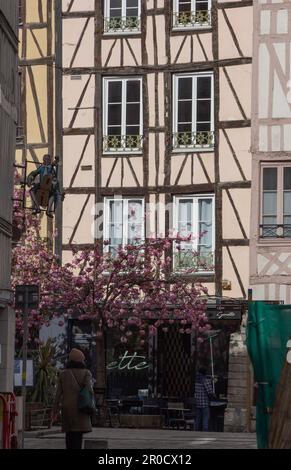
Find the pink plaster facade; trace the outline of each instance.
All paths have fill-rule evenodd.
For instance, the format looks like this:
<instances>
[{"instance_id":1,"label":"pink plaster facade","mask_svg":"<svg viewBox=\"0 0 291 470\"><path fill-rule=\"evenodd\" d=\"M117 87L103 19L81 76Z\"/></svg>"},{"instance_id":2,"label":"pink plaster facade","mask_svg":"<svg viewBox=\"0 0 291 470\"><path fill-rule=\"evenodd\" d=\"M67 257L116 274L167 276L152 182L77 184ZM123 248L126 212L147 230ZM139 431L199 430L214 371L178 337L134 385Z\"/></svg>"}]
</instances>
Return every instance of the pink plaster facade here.
<instances>
[{"instance_id":1,"label":"pink plaster facade","mask_svg":"<svg viewBox=\"0 0 291 470\"><path fill-rule=\"evenodd\" d=\"M173 28L173 10L176 2L169 0L141 0L140 31L103 31L103 1L62 0L63 61L62 94L63 101L61 134L63 149L63 183L66 193L62 216L63 262L69 260L71 244L81 248L95 244L98 232L100 211L104 210L106 198L141 198L148 209L145 218L145 234L165 235L176 226L175 209L168 215L165 207L184 197L213 197L213 246L215 266L210 271L198 273L197 277L208 289L210 295L225 296L235 299L246 299L249 285L249 251L252 165L251 142L252 35L253 9L248 0L226 1L212 1L211 25ZM104 151L103 144L106 115L105 79L122 79L132 77L142 81L142 147L134 151ZM214 139L209 146L175 146L175 111L177 107L177 76L191 77L212 73L211 123ZM246 394L246 381L244 373L246 366L245 349L240 335L238 340L230 338L228 395L229 399L228 429L245 430ZM196 78L192 79L192 94L194 85ZM238 362L242 367L236 370Z\"/></svg>"},{"instance_id":2,"label":"pink plaster facade","mask_svg":"<svg viewBox=\"0 0 291 470\"><path fill-rule=\"evenodd\" d=\"M88 229L92 226L94 200L100 202L108 195L141 195L158 203L157 215L148 221L150 233L165 232L172 227L162 226L165 219L161 202L170 200L177 194L187 195L214 194L216 207L215 234L216 266L214 272L203 280L211 291L236 298L245 298L248 286L248 264L239 260L248 258L251 165L250 142L250 106L252 38L250 32L244 25L252 25L252 7L213 4L213 13L218 18L214 26L200 32L196 29L173 31L171 26L173 2L168 0L142 2L142 14L144 18L140 32L136 34L96 34L96 25L102 26L102 21L97 19L101 11L94 1L74 1L69 11L70 1L64 0L62 24L63 32L63 132L64 160L63 164L64 184L67 193L63 214L63 240L64 250L72 242L78 245L94 243L94 234ZM180 73L194 73L203 70L213 71L215 76L214 107L216 144L214 149L197 151L169 150L169 135L172 131L172 75ZM144 124L148 127L146 131L144 150L139 154L128 153L122 156L103 154L99 140L102 136L102 105L96 101L98 96L102 98L102 90L96 94L96 88L102 87L102 76L142 76L143 84ZM225 279L231 281L231 291L223 291L221 282ZM96 77L100 71L99 83Z\"/></svg>"}]
</instances>

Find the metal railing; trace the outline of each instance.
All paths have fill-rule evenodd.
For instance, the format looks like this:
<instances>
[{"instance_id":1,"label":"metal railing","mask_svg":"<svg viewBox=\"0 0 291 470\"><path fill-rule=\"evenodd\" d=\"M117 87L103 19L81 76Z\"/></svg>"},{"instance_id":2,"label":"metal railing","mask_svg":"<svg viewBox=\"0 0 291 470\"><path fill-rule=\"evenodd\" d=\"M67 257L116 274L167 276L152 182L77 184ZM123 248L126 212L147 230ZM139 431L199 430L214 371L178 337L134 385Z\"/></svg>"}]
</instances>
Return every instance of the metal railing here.
<instances>
[{"instance_id":1,"label":"metal railing","mask_svg":"<svg viewBox=\"0 0 291 470\"><path fill-rule=\"evenodd\" d=\"M193 149L214 148L214 131L200 131L198 132L179 132L173 134L173 149Z\"/></svg>"},{"instance_id":2,"label":"metal railing","mask_svg":"<svg viewBox=\"0 0 291 470\"><path fill-rule=\"evenodd\" d=\"M138 152L142 150L143 142L143 135L104 135L103 138L103 152L124 152L126 151L131 152L138 151Z\"/></svg>"},{"instance_id":3,"label":"metal railing","mask_svg":"<svg viewBox=\"0 0 291 470\"><path fill-rule=\"evenodd\" d=\"M139 32L141 29L140 17L133 16L133 17L128 16L126 17L104 17L104 33L108 33L123 32Z\"/></svg>"},{"instance_id":4,"label":"metal railing","mask_svg":"<svg viewBox=\"0 0 291 470\"><path fill-rule=\"evenodd\" d=\"M291 224L264 224L260 225L260 237L263 238L291 238Z\"/></svg>"},{"instance_id":5,"label":"metal railing","mask_svg":"<svg viewBox=\"0 0 291 470\"><path fill-rule=\"evenodd\" d=\"M205 254L201 253L193 254L193 252L182 249L174 253L174 271L178 272L189 269L193 269L200 273L207 272L214 272L214 267L215 261L214 252L205 253Z\"/></svg>"},{"instance_id":6,"label":"metal railing","mask_svg":"<svg viewBox=\"0 0 291 470\"><path fill-rule=\"evenodd\" d=\"M205 10L206 11L199 10L201 11L181 12L173 12L173 28L181 28L186 27L184 28L194 27L211 26L211 11Z\"/></svg>"}]
</instances>

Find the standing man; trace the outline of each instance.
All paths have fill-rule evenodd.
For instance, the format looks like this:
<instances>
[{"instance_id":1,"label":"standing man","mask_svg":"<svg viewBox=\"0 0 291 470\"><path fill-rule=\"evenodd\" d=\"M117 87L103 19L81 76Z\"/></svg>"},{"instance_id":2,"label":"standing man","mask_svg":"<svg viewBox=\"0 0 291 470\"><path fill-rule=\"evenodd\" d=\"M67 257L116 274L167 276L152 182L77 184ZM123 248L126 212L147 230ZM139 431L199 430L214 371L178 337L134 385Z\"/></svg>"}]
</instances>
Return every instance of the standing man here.
<instances>
[{"instance_id":1,"label":"standing man","mask_svg":"<svg viewBox=\"0 0 291 470\"><path fill-rule=\"evenodd\" d=\"M215 399L215 395L213 392L212 383L211 379L207 377L205 368L201 367L196 375L195 388L196 410L196 431L208 431L209 424L210 410L210 400Z\"/></svg>"}]
</instances>

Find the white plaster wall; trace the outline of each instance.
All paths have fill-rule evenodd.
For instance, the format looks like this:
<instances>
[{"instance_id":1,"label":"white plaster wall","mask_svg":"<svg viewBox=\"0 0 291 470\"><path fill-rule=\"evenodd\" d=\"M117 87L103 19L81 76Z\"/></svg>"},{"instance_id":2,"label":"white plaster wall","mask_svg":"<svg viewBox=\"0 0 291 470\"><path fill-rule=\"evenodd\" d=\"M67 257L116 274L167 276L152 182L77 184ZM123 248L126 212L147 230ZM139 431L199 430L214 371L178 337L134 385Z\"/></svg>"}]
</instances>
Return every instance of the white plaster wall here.
<instances>
[{"instance_id":1,"label":"white plaster wall","mask_svg":"<svg viewBox=\"0 0 291 470\"><path fill-rule=\"evenodd\" d=\"M273 97L272 110L273 108L272 117L275 118L291 118L291 107L287 100L287 91L285 87L287 82L287 75L286 78L286 83L284 83L284 89L278 77L277 72L274 72L274 80Z\"/></svg>"},{"instance_id":2,"label":"white plaster wall","mask_svg":"<svg viewBox=\"0 0 291 470\"><path fill-rule=\"evenodd\" d=\"M265 300L265 286L262 284L258 285L255 285L251 286L252 290L252 296L253 300Z\"/></svg>"},{"instance_id":3,"label":"white plaster wall","mask_svg":"<svg viewBox=\"0 0 291 470\"><path fill-rule=\"evenodd\" d=\"M270 11L266 10L262 10L260 13L260 34L269 34L270 32L271 13Z\"/></svg>"},{"instance_id":4,"label":"white plaster wall","mask_svg":"<svg viewBox=\"0 0 291 470\"><path fill-rule=\"evenodd\" d=\"M268 51L265 44L260 44L258 54L258 66L259 68L257 85L258 97L258 114L259 118L264 118L268 117L269 87L269 79L270 59Z\"/></svg>"},{"instance_id":5,"label":"white plaster wall","mask_svg":"<svg viewBox=\"0 0 291 470\"><path fill-rule=\"evenodd\" d=\"M288 10L282 9L277 12L277 25L276 23L277 34L284 34L288 33Z\"/></svg>"},{"instance_id":6,"label":"white plaster wall","mask_svg":"<svg viewBox=\"0 0 291 470\"><path fill-rule=\"evenodd\" d=\"M262 151L267 151L268 149L268 126L260 125L259 126L259 150Z\"/></svg>"}]
</instances>

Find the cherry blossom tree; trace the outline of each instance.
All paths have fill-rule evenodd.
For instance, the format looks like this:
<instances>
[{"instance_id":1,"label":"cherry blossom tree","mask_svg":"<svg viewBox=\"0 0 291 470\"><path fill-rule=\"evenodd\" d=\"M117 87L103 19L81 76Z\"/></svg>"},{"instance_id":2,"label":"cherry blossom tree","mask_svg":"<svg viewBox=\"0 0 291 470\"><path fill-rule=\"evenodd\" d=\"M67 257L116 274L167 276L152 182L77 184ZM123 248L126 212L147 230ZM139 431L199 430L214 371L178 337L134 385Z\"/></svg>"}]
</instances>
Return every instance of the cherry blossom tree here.
<instances>
[{"instance_id":1,"label":"cherry blossom tree","mask_svg":"<svg viewBox=\"0 0 291 470\"><path fill-rule=\"evenodd\" d=\"M155 238L121 247L110 253L108 243L97 244L94 249L78 252L72 247L72 262L61 265L58 258L48 247L46 241L41 238L40 218L15 206L15 223L23 232L21 239L14 247L12 258L12 279L14 288L17 284L37 284L40 289L40 308L31 312L29 318L30 344L37 344L40 328L54 317L65 318L73 317L82 320L89 319L95 325L97 350L97 386L106 389L105 337L111 330L119 330L121 342L126 343L132 335L133 330L138 331L138 337L141 347L145 344L146 338L157 333L160 327L166 333L172 324L179 325L180 334L189 334L194 331L198 338L209 328L205 311L207 290L201 283L195 282L193 275L199 269L198 254L189 250L189 239L187 239L187 266L181 271L173 272L173 244L175 244L175 253L183 253L184 239L177 237ZM23 334L22 312L17 310L16 325L18 347Z\"/></svg>"}]
</instances>

